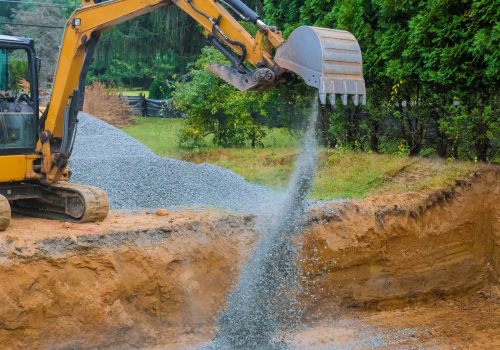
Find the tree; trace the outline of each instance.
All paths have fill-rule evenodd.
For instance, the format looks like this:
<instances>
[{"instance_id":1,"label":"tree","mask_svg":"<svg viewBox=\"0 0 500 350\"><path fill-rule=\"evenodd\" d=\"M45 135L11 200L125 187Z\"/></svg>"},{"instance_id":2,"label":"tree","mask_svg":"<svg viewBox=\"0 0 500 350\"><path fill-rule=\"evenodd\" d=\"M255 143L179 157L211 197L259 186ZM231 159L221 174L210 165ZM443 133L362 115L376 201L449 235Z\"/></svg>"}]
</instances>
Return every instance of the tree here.
<instances>
[{"instance_id":1,"label":"tree","mask_svg":"<svg viewBox=\"0 0 500 350\"><path fill-rule=\"evenodd\" d=\"M221 54L212 47L203 48L202 53L187 76L177 84L173 97L174 105L188 116L187 125L182 134L181 141L183 146L192 147L198 147L203 144L206 136L212 135L214 144L225 147L240 147L249 143L251 147L259 147L267 131L266 125L272 125L276 115L280 116L281 122L286 122L288 126L296 125L298 115L302 121L304 106L309 106L303 85L295 84L265 91L254 91L240 92L205 69L211 63L228 64Z\"/></svg>"},{"instance_id":2,"label":"tree","mask_svg":"<svg viewBox=\"0 0 500 350\"><path fill-rule=\"evenodd\" d=\"M97 46L94 62L89 73L91 80L99 80L119 86L139 86L148 89L154 80L156 84L164 86L165 80L172 80L172 76L185 74L188 70L189 64L195 61L205 43L203 36L194 21L176 7L172 5L124 23L113 28L103 34Z\"/></svg>"},{"instance_id":3,"label":"tree","mask_svg":"<svg viewBox=\"0 0 500 350\"><path fill-rule=\"evenodd\" d=\"M473 143L476 156L481 160L486 160L494 139L498 137L498 78L500 71L500 25L498 21L500 10L494 1L482 0L466 1L444 0L439 2L427 1L421 12L412 18L409 23L411 29L408 46L403 55L411 61L423 88L433 100L433 110L438 112L436 123L440 131L449 143L448 154L454 156L470 156L469 146Z\"/></svg>"},{"instance_id":4,"label":"tree","mask_svg":"<svg viewBox=\"0 0 500 350\"><path fill-rule=\"evenodd\" d=\"M20 26L18 25L4 25L5 30L11 35L24 36L34 39L38 55L42 60L42 68L40 74L40 86L43 88L47 87L47 82L52 80L59 53L60 40L62 36L63 30L56 28ZM61 7L21 5L11 11L9 22L14 23L24 23L28 24L35 23L39 23L39 18L44 18L44 26L63 27L66 22L63 17L62 9Z\"/></svg>"},{"instance_id":5,"label":"tree","mask_svg":"<svg viewBox=\"0 0 500 350\"><path fill-rule=\"evenodd\" d=\"M257 92L247 92L245 96L206 70L207 66L212 63L227 63L223 57L214 48L205 48L189 74L189 81L179 84L174 94L174 105L188 115L188 122L181 137L184 146L193 144L193 141L202 141L206 136L213 135L213 142L219 146L228 147L234 147L243 146L247 140L251 140L253 147L257 146L265 135L265 129L257 123L256 118L266 116L263 107L263 99L265 95Z\"/></svg>"}]
</instances>

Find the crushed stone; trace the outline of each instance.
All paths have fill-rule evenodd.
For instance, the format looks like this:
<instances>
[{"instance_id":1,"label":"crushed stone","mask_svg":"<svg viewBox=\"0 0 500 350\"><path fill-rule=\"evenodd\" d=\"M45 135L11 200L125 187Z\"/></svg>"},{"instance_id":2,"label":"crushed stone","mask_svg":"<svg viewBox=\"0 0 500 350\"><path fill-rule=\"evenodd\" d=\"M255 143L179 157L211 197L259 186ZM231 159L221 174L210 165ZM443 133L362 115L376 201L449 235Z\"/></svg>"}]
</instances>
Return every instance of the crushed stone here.
<instances>
[{"instance_id":1,"label":"crushed stone","mask_svg":"<svg viewBox=\"0 0 500 350\"><path fill-rule=\"evenodd\" d=\"M70 163L72 174L71 182L96 186L106 191L113 209L145 209L170 208L177 209L186 207L195 208L215 207L223 210L259 214L283 196L281 192L248 182L241 176L221 167L208 164L195 164L175 159L158 157L148 148L122 131L86 113L80 113L76 139Z\"/></svg>"}]
</instances>

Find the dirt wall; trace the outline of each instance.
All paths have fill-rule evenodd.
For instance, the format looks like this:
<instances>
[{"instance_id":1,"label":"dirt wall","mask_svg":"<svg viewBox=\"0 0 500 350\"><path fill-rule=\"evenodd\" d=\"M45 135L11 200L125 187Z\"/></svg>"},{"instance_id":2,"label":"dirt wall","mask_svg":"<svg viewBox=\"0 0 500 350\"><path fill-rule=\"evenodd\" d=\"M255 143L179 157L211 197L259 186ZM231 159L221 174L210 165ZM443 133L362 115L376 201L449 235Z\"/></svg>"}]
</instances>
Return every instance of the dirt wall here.
<instances>
[{"instance_id":1,"label":"dirt wall","mask_svg":"<svg viewBox=\"0 0 500 350\"><path fill-rule=\"evenodd\" d=\"M347 203L343 205L331 204L313 214L316 222L305 236L303 244L305 254L304 265L309 274L309 285L316 300L315 307L333 302L348 305L379 305L465 292L471 289L479 288L490 282L498 283L500 272L500 202L497 167L473 175L468 179L461 181L452 189L429 194L408 194L397 196L385 196ZM330 213L325 219L325 212Z\"/></svg>"},{"instance_id":2,"label":"dirt wall","mask_svg":"<svg viewBox=\"0 0 500 350\"><path fill-rule=\"evenodd\" d=\"M239 269L256 241L255 218L214 212L177 212L164 217L141 213L133 214L113 213L105 224L71 225L51 221L15 218L12 227L0 237L0 349L38 348L65 349L139 347L172 341L180 334L213 334L216 317L223 308L226 295L237 278ZM498 168L489 168L458 184L452 189L430 194L412 194L378 197L360 201L321 204L310 211L308 228L298 241L302 246L307 290L314 298L305 298L309 308L308 316L321 318L342 306L399 306L418 299L430 299L465 293L489 285L498 285L500 260Z\"/></svg>"},{"instance_id":3,"label":"dirt wall","mask_svg":"<svg viewBox=\"0 0 500 350\"><path fill-rule=\"evenodd\" d=\"M223 306L226 294L237 277L238 269L255 236L249 221L242 217L205 213L180 215L175 219L156 222L157 227L110 233L101 233L102 228L91 225L85 226L85 235L77 231L66 237L48 232L44 237L30 237L25 234L19 239L13 239L13 231L6 238L0 272L0 349L72 349L122 346L141 347L158 342L161 338L215 325L214 319ZM144 225L146 220L131 220L133 226Z\"/></svg>"}]
</instances>

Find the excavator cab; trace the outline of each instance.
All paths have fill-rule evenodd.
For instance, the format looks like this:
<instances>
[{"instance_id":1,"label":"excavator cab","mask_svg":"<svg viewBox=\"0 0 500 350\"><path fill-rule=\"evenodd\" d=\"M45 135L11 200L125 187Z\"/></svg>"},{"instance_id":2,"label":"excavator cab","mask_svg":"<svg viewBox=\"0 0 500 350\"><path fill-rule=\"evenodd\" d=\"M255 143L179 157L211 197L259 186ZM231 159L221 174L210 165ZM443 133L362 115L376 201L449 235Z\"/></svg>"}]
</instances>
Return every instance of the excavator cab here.
<instances>
[{"instance_id":1,"label":"excavator cab","mask_svg":"<svg viewBox=\"0 0 500 350\"><path fill-rule=\"evenodd\" d=\"M35 152L38 103L36 63L36 58L33 41L29 39L0 35L0 155L23 155Z\"/></svg>"},{"instance_id":2,"label":"excavator cab","mask_svg":"<svg viewBox=\"0 0 500 350\"><path fill-rule=\"evenodd\" d=\"M66 220L81 221L81 222L102 220L108 214L109 204L104 191L88 186L80 186L73 184L48 186L40 182L37 174L41 167L40 157L37 153L37 144L39 140L39 124L43 116L39 118L38 83L38 73L39 61L36 55L33 40L26 38L0 35L0 199L0 231L6 229L10 222L12 211L27 215ZM56 143L49 143L49 147L56 147Z\"/></svg>"}]
</instances>

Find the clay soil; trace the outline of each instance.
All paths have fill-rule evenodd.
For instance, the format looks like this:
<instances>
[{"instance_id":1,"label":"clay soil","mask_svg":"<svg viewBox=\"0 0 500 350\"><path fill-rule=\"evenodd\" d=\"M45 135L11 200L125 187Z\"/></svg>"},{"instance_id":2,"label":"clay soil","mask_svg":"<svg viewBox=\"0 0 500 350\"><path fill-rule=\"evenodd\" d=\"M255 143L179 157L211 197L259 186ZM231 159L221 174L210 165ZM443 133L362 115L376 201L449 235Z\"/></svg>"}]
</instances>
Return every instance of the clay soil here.
<instances>
[{"instance_id":1,"label":"clay soil","mask_svg":"<svg viewBox=\"0 0 500 350\"><path fill-rule=\"evenodd\" d=\"M319 203L309 212L306 230L296 240L302 251L305 314L302 328L290 336L297 348L323 349L450 348L471 349L500 347L500 292L499 167L488 167L442 191L373 197L358 201ZM98 224L67 224L53 221L15 217L12 226L0 236L0 349L189 349L209 341L215 332L217 316L224 306L226 296L237 279L238 272L258 237L256 217L211 211L175 211L161 217L153 212L113 212L105 222Z\"/></svg>"}]
</instances>

